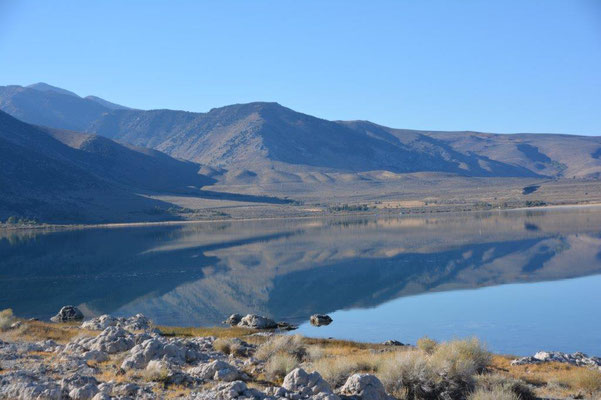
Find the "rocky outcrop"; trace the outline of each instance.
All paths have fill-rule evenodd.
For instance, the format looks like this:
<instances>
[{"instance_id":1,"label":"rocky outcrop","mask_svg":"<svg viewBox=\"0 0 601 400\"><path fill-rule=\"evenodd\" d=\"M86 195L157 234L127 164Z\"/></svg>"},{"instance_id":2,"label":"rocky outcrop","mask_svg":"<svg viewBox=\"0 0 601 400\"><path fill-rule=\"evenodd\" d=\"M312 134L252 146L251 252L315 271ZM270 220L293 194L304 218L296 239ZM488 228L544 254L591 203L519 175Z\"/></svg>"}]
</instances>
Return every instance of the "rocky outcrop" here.
<instances>
[{"instance_id":1,"label":"rocky outcrop","mask_svg":"<svg viewBox=\"0 0 601 400\"><path fill-rule=\"evenodd\" d=\"M348 396L358 397L363 400L386 400L389 398L382 383L376 376L369 374L352 374L347 380L340 390L341 394Z\"/></svg>"},{"instance_id":2,"label":"rocky outcrop","mask_svg":"<svg viewBox=\"0 0 601 400\"><path fill-rule=\"evenodd\" d=\"M152 330L152 322L142 314L136 314L135 316L127 318L110 316L105 314L87 321L82 324L82 328L92 330L104 330L109 327L119 327L131 332L145 331L147 332Z\"/></svg>"},{"instance_id":3,"label":"rocky outcrop","mask_svg":"<svg viewBox=\"0 0 601 400\"><path fill-rule=\"evenodd\" d=\"M313 314L315 315L311 315L310 320L311 325L319 327L320 326L324 326L329 325L333 321L331 317L327 315L323 314Z\"/></svg>"},{"instance_id":4,"label":"rocky outcrop","mask_svg":"<svg viewBox=\"0 0 601 400\"><path fill-rule=\"evenodd\" d=\"M245 374L242 373L235 367L222 360L216 360L211 362L200 364L199 366L188 369L186 372L192 376L204 380L211 380L227 382L231 382L239 380L244 380L248 378Z\"/></svg>"},{"instance_id":5,"label":"rocky outcrop","mask_svg":"<svg viewBox=\"0 0 601 400\"><path fill-rule=\"evenodd\" d=\"M214 351L212 345L213 338L198 338L186 339L174 338L170 339L162 337L156 336L147 339L131 348L120 367L125 370L134 369L144 369L151 360L163 360L175 365L183 365L187 363L194 363L208 360L210 356L214 357L218 357L222 354Z\"/></svg>"},{"instance_id":6,"label":"rocky outcrop","mask_svg":"<svg viewBox=\"0 0 601 400\"><path fill-rule=\"evenodd\" d=\"M395 340L388 340L382 343L382 344L386 346L405 346L405 344L399 341Z\"/></svg>"},{"instance_id":7,"label":"rocky outcrop","mask_svg":"<svg viewBox=\"0 0 601 400\"><path fill-rule=\"evenodd\" d=\"M554 362L565 363L577 366L582 366L595 367L601 369L601 357L590 357L584 353L578 352L572 354L560 352L547 352L543 351L537 353L533 356L519 358L511 362L512 365L516 365L537 364L547 362Z\"/></svg>"},{"instance_id":8,"label":"rocky outcrop","mask_svg":"<svg viewBox=\"0 0 601 400\"><path fill-rule=\"evenodd\" d=\"M321 393L331 394L333 392L329 384L322 378L318 372L308 373L302 368L296 368L285 376L282 386L289 391L298 393L302 396L309 396Z\"/></svg>"},{"instance_id":9,"label":"rocky outcrop","mask_svg":"<svg viewBox=\"0 0 601 400\"><path fill-rule=\"evenodd\" d=\"M70 306L65 306L60 309L57 315L53 316L51 319L52 322L58 322L56 323L65 322L81 321L85 318L83 314L77 307L68 305Z\"/></svg>"},{"instance_id":10,"label":"rocky outcrop","mask_svg":"<svg viewBox=\"0 0 601 400\"><path fill-rule=\"evenodd\" d=\"M243 316L240 314L235 313L235 314L230 315L223 323L227 324L231 326L237 326L240 322Z\"/></svg>"},{"instance_id":11,"label":"rocky outcrop","mask_svg":"<svg viewBox=\"0 0 601 400\"><path fill-rule=\"evenodd\" d=\"M241 319L237 326L255 329L275 329L278 327L277 323L273 320L266 317L261 316L254 314L248 314Z\"/></svg>"}]
</instances>

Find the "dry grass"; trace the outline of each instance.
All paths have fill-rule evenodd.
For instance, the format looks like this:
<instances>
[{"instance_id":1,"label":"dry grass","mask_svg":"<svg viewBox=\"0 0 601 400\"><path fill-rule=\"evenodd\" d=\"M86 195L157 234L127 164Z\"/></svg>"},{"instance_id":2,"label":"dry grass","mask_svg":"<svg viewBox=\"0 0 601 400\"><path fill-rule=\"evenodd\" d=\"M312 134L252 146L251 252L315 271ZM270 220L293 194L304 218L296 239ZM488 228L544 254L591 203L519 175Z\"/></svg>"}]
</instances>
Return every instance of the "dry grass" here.
<instances>
[{"instance_id":1,"label":"dry grass","mask_svg":"<svg viewBox=\"0 0 601 400\"><path fill-rule=\"evenodd\" d=\"M518 400L535 400L536 396L532 387L521 380L496 373L479 374L476 378L476 387L478 391L489 392L511 392Z\"/></svg>"},{"instance_id":2,"label":"dry grass","mask_svg":"<svg viewBox=\"0 0 601 400\"><path fill-rule=\"evenodd\" d=\"M470 394L467 398L469 400L522 400L515 393L502 386L498 386L490 389L485 389L481 388Z\"/></svg>"},{"instance_id":3,"label":"dry grass","mask_svg":"<svg viewBox=\"0 0 601 400\"><path fill-rule=\"evenodd\" d=\"M342 385L350 375L360 372L373 373L377 371L382 363L388 358L393 357L394 353L389 352L383 353L372 353L368 351L356 351L345 354L341 354L337 351L329 351L321 358L311 362L310 369L316 371L333 387L338 387Z\"/></svg>"},{"instance_id":4,"label":"dry grass","mask_svg":"<svg viewBox=\"0 0 601 400\"><path fill-rule=\"evenodd\" d=\"M534 386L534 390L538 397L547 397L558 398L586 396L593 396L601 391L601 373L584 367L578 367L563 363L552 362L528 365L521 365L511 366L512 357L500 356L493 356L492 360L491 369L506 376L512 377L526 382Z\"/></svg>"},{"instance_id":5,"label":"dry grass","mask_svg":"<svg viewBox=\"0 0 601 400\"><path fill-rule=\"evenodd\" d=\"M299 365L299 360L292 355L285 353L281 352L275 354L271 356L265 365L265 374L266 378L275 381L280 381L291 371Z\"/></svg>"},{"instance_id":6,"label":"dry grass","mask_svg":"<svg viewBox=\"0 0 601 400\"><path fill-rule=\"evenodd\" d=\"M157 326L162 335L167 336L190 337L202 337L211 336L219 338L241 338L257 332L252 329L236 327L181 327Z\"/></svg>"},{"instance_id":7,"label":"dry grass","mask_svg":"<svg viewBox=\"0 0 601 400\"><path fill-rule=\"evenodd\" d=\"M0 312L0 331L4 331L9 329L11 325L15 322L15 317L14 317L12 309L5 309L1 311Z\"/></svg>"},{"instance_id":8,"label":"dry grass","mask_svg":"<svg viewBox=\"0 0 601 400\"><path fill-rule=\"evenodd\" d=\"M255 353L255 357L260 360L268 360L275 355L279 353L284 353L296 358L300 363L305 357L306 353L306 349L303 343L303 337L299 335L274 335L264 342L260 344Z\"/></svg>"},{"instance_id":9,"label":"dry grass","mask_svg":"<svg viewBox=\"0 0 601 400\"><path fill-rule=\"evenodd\" d=\"M80 329L78 324L54 323L50 323L39 321L21 321L22 325L18 328L3 332L2 337L8 340L17 341L40 341L50 339L63 344L68 342L76 336L96 336L99 332Z\"/></svg>"},{"instance_id":10,"label":"dry grass","mask_svg":"<svg viewBox=\"0 0 601 400\"><path fill-rule=\"evenodd\" d=\"M426 336L425 336L417 340L416 344L418 348L428 354L433 354L438 344L436 341Z\"/></svg>"}]
</instances>

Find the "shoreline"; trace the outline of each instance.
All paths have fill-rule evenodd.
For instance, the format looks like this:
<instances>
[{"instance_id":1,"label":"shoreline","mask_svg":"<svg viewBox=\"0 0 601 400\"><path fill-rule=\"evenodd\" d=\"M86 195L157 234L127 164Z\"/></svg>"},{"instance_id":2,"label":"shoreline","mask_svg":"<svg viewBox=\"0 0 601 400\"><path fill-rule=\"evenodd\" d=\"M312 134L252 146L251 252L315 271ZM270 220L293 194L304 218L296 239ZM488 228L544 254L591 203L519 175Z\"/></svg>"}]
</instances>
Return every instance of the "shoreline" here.
<instances>
[{"instance_id":1,"label":"shoreline","mask_svg":"<svg viewBox=\"0 0 601 400\"><path fill-rule=\"evenodd\" d=\"M358 400L429 399L442 397L454 400L469 398L475 393L490 395L493 399L532 400L542 398L582 398L601 393L601 371L585 363L595 359L584 359L577 354L543 353L517 359L512 356L490 353L478 339L459 339L439 343L424 337L413 346L391 340L381 344L307 337L245 327L194 328L155 326L141 314L129 318L99 317L83 322L47 322L10 318L11 326L5 326L8 314L4 310L0 315L0 399L31 398L113 400L125 395L142 399L177 398L195 400L235 400L241 398L260 400L343 400L351 397ZM434 392L429 395L405 396L422 387L431 387ZM416 361L424 372L414 376L413 366ZM362 388L366 385L371 388L370 396ZM27 398L27 393L37 394Z\"/></svg>"},{"instance_id":2,"label":"shoreline","mask_svg":"<svg viewBox=\"0 0 601 400\"><path fill-rule=\"evenodd\" d=\"M163 226L173 226L206 223L259 221L316 219L359 216L378 217L395 217L464 214L473 214L487 212L503 212L518 211L541 210L583 209L601 207L601 202L583 203L551 204L540 206L524 207L477 209L459 209L464 206L457 206L458 209L442 210L432 209L428 211L405 212L407 208L387 209L381 209L369 212L339 212L326 214L298 215L271 216L248 218L233 218L186 220L149 221L133 222L122 222L91 224L47 224L11 226L0 222L0 231L46 230L51 231L81 230L90 229L112 229Z\"/></svg>"}]
</instances>

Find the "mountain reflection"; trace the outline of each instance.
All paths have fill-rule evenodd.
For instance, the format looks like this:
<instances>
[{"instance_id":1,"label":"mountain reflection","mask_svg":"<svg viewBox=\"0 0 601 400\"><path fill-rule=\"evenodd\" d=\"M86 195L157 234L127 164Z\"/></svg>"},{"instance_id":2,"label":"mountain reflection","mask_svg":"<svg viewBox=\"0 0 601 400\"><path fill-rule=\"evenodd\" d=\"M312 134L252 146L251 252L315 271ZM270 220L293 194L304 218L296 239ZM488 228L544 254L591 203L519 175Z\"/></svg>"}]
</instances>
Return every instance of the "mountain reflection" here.
<instances>
[{"instance_id":1,"label":"mountain reflection","mask_svg":"<svg viewBox=\"0 0 601 400\"><path fill-rule=\"evenodd\" d=\"M299 322L313 313L361 307L372 307L402 296L520 282L533 282L576 277L601 273L601 210L593 207L555 211L517 211L414 218L340 218L228 222L112 229L94 229L55 232L21 231L0 233L0 308L12 308L17 315L47 318L65 304L78 304L87 315L110 313L121 315L142 312L161 324L205 325L217 323L233 312L254 312Z\"/></svg>"}]
</instances>

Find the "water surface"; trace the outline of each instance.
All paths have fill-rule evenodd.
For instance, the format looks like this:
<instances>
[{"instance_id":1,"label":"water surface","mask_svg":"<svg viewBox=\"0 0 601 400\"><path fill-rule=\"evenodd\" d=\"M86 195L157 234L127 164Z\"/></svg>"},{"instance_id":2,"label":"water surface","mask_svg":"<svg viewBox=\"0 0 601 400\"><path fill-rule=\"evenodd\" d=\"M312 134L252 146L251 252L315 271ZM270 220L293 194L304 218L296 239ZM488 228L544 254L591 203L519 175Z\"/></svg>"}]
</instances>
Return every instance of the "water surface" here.
<instances>
[{"instance_id":1,"label":"water surface","mask_svg":"<svg viewBox=\"0 0 601 400\"><path fill-rule=\"evenodd\" d=\"M0 232L0 309L10 307L19 316L49 318L64 304L76 304L88 316L101 314L130 315L140 311L162 325L216 325L231 313L258 313L301 324L300 332L313 336L336 337L376 342L392 339L413 343L424 334L439 340L476 335L486 341L493 351L523 355L544 349L601 354L599 305L601 307L601 209L589 207L542 211L536 210L389 218L368 217L247 221L52 232L30 231ZM332 314L334 324L316 329L305 322L315 312Z\"/></svg>"}]
</instances>

